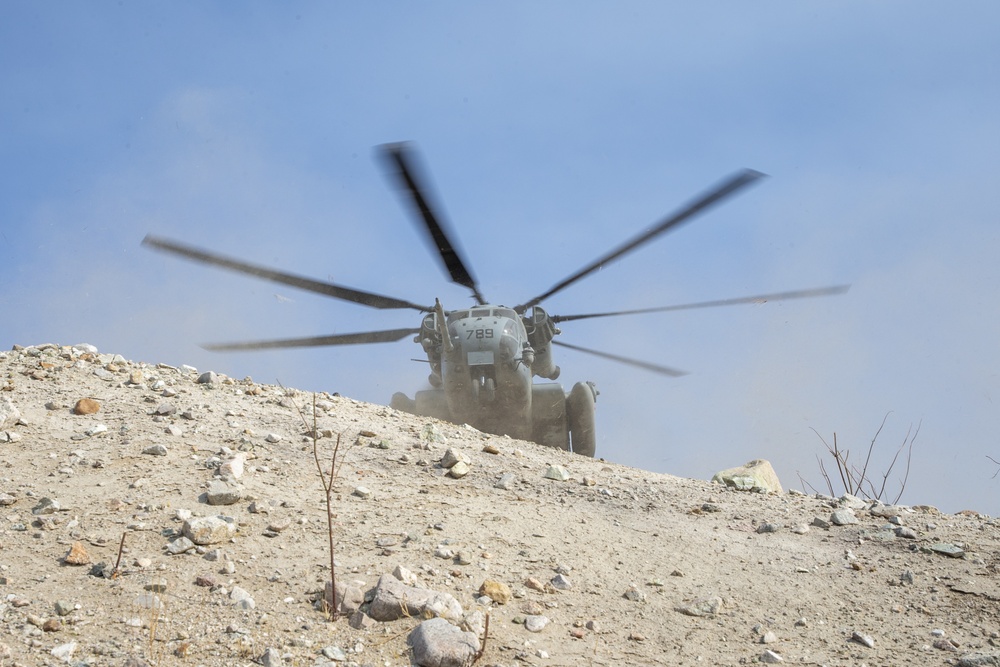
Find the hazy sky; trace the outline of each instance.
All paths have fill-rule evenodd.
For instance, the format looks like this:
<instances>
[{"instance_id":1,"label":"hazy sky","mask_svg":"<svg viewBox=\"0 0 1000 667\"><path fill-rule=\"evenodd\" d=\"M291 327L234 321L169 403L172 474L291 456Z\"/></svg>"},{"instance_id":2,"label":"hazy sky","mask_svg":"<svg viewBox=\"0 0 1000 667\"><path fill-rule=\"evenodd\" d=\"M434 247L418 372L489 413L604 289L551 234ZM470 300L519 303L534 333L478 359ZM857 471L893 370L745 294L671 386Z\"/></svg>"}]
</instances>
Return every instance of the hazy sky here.
<instances>
[{"instance_id":1,"label":"hazy sky","mask_svg":"<svg viewBox=\"0 0 1000 667\"><path fill-rule=\"evenodd\" d=\"M903 502L1000 514L1000 478L987 455L1000 459L1000 40L1000 6L993 2L778 2L228 3L4 3L0 8L0 155L0 345L87 342L135 360L172 363L386 404L393 392L423 389L427 370L414 343L243 354L208 353L198 343L418 326L417 312L372 310L200 266L139 247L144 234L155 233L293 272L424 303L440 296L447 309L470 304L467 290L447 282L373 153L375 144L415 140L441 203L488 300L511 305L535 296L743 166L761 170L770 178L542 304L554 314L654 306L849 283L846 296L563 324L563 341L682 368L692 374L673 380L567 350L557 350L564 386L585 378L598 384L598 456L632 466L700 479L755 458L771 459L786 487L803 488L798 476L825 491L816 456L833 466L816 431L860 458L888 412L869 470L879 477L910 429L920 425ZM887 498L898 490L903 461L889 478Z\"/></svg>"}]
</instances>

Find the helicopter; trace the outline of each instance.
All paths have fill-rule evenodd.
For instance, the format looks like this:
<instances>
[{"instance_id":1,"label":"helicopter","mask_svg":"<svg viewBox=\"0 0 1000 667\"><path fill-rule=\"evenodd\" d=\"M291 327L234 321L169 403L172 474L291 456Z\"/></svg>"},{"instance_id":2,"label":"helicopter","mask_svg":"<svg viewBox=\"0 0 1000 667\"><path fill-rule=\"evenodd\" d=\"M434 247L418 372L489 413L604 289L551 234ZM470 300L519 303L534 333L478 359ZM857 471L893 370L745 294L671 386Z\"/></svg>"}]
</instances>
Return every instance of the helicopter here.
<instances>
[{"instance_id":1,"label":"helicopter","mask_svg":"<svg viewBox=\"0 0 1000 667\"><path fill-rule=\"evenodd\" d=\"M237 351L397 342L408 337L421 346L430 368L429 388L416 392L413 398L397 392L389 403L392 408L419 415L472 426L481 431L530 441L591 457L596 453L595 405L599 393L594 382L576 382L568 393L555 381L561 373L553 358L553 346L560 346L667 376L682 376L685 372L666 366L558 341L561 323L585 319L622 316L840 294L850 287L843 285L661 307L566 315L551 314L541 306L542 302L613 261L661 236L764 177L760 172L745 168L721 181L666 218L569 275L544 292L512 307L488 301L452 240L453 235L439 209L432 206L425 180L417 166L412 143L391 143L376 149L438 256L451 281L470 290L473 305L447 311L437 298L432 306L263 267L161 237L147 234L142 245L197 262L377 309L407 309L424 313L419 327L272 340L205 344L204 349L215 351Z\"/></svg>"}]
</instances>

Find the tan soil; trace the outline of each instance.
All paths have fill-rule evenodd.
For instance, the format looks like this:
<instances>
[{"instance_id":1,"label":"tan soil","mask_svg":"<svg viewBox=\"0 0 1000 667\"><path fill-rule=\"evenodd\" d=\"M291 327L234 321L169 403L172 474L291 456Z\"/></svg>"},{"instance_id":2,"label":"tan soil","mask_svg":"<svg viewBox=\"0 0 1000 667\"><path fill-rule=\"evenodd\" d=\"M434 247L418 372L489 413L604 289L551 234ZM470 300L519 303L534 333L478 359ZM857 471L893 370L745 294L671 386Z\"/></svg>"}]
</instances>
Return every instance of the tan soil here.
<instances>
[{"instance_id":1,"label":"tan soil","mask_svg":"<svg viewBox=\"0 0 1000 667\"><path fill-rule=\"evenodd\" d=\"M791 527L831 516L830 499L735 492L707 482L644 472L339 397L319 395L333 406L319 414L319 428L341 434L346 457L335 491L337 576L373 584L400 564L416 573L427 587L454 595L467 612L479 609L476 592L486 578L506 583L516 594L509 604L491 607L487 646L479 665L732 665L756 662L768 648L793 665L945 665L968 653L1000 654L1000 522L979 515L943 515L930 507L908 508L901 517L917 539L904 539L882 529L888 522L860 509L858 525L793 533ZM1 491L15 499L0 510L0 665L66 664L50 651L74 641L73 664L249 665L273 646L293 665L323 663L322 648L340 646L359 665L409 665L406 637L420 619L410 618L355 631L344 618L330 623L312 603L329 576L324 495L305 426L288 399L309 410L313 395L242 380L198 385L196 372L130 362L54 347L0 353L0 399L10 399L25 423L1 427L0 441ZM169 557L164 548L182 528L176 512L232 516L239 524L237 537L216 547L236 566L231 575L196 551ZM246 497L232 506L209 506L201 500L215 471L205 464L225 447L251 455L240 482ZM109 579L63 561L78 541L92 560L113 566L125 535L119 576ZM436 464L448 446L462 449L473 461L468 476L453 480ZM723 609L713 617L687 617L676 609L697 598L722 597ZM562 565L572 589L540 593L524 585L529 576L548 583ZM513 621L540 609L552 622L536 635ZM248 590L257 606L240 611L226 594L234 585ZM147 586L166 583L159 613L143 607ZM952 559L927 548L937 542L962 546L966 556ZM37 517L31 511L44 496L56 500L62 511ZM434 556L443 542L451 550L469 555L466 566ZM563 465L573 476L564 483L543 478L550 464ZM72 413L81 398L93 398L101 407L94 415ZM506 471L521 478L509 491L493 486ZM160 421L150 413L166 402L178 410ZM223 589L196 586L198 575L213 575ZM179 393L171 399L150 388L157 379ZM430 424L447 440L428 444L422 435ZM155 443L169 448L166 457L141 453ZM78 607L62 618L54 610L59 600ZM873 638L873 649L851 640L854 631ZM644 602L625 599L632 584L645 594ZM276 537L264 536L268 525L289 523ZM775 533L757 533L762 522L782 525ZM328 456L334 440L322 437L317 445ZM359 485L372 491L365 500L351 493ZM110 382L93 375L98 368L112 372ZM83 434L101 423L107 430L91 437ZM900 583L904 571L913 572L913 584ZM270 511L252 514L251 501ZM777 641L760 643L768 630Z\"/></svg>"}]
</instances>

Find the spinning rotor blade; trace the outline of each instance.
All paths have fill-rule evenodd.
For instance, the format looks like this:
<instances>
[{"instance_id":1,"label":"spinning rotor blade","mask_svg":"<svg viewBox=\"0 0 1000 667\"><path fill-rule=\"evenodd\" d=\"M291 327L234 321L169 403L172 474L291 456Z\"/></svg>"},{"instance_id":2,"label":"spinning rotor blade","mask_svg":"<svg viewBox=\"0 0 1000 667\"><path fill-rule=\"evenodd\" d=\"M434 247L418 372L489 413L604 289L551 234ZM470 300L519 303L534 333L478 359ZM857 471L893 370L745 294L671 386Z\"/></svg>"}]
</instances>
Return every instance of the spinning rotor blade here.
<instances>
[{"instance_id":1,"label":"spinning rotor blade","mask_svg":"<svg viewBox=\"0 0 1000 667\"><path fill-rule=\"evenodd\" d=\"M396 329L389 330L289 339L232 343L206 344L202 346L205 350L216 351L230 351L304 347L380 343L394 342L419 332L421 329Z\"/></svg>"},{"instance_id":2,"label":"spinning rotor blade","mask_svg":"<svg viewBox=\"0 0 1000 667\"><path fill-rule=\"evenodd\" d=\"M550 317L555 323L585 319L671 311L735 305L751 303L764 303L768 301L775 301L800 298L805 298L843 294L849 290L850 285L835 286L744 297L668 306L610 312L573 315L554 315Z\"/></svg>"},{"instance_id":3,"label":"spinning rotor blade","mask_svg":"<svg viewBox=\"0 0 1000 667\"><path fill-rule=\"evenodd\" d=\"M558 283L548 291L513 309L520 313L536 305L545 299L562 290L606 264L650 241L665 232L682 223L745 186L764 176L762 173L745 168L717 186L703 194L680 211L667 218L652 228L634 238Z\"/></svg>"},{"instance_id":4,"label":"spinning rotor blade","mask_svg":"<svg viewBox=\"0 0 1000 667\"><path fill-rule=\"evenodd\" d=\"M395 167L396 175L402 188L408 193L410 200L422 219L425 229L436 248L453 282L466 287L471 290L478 305L486 304L484 297L480 294L476 281L467 268L445 231L444 218L434 212L424 194L428 189L420 185L416 176L417 170L412 159L412 151L408 143L396 143L381 146L381 154Z\"/></svg>"},{"instance_id":5,"label":"spinning rotor blade","mask_svg":"<svg viewBox=\"0 0 1000 667\"><path fill-rule=\"evenodd\" d=\"M552 344L558 345L567 348L593 355L665 375L676 377L685 376L687 372L655 364L595 350L581 347L556 340L552 340Z\"/></svg>"},{"instance_id":6,"label":"spinning rotor blade","mask_svg":"<svg viewBox=\"0 0 1000 667\"><path fill-rule=\"evenodd\" d=\"M423 312L431 312L431 308L406 301L373 293L340 286L333 283L319 281L271 269L229 258L159 237L148 235L143 239L142 244L152 248L181 256L188 259L305 290L379 309L397 309L402 308L413 309Z\"/></svg>"}]
</instances>

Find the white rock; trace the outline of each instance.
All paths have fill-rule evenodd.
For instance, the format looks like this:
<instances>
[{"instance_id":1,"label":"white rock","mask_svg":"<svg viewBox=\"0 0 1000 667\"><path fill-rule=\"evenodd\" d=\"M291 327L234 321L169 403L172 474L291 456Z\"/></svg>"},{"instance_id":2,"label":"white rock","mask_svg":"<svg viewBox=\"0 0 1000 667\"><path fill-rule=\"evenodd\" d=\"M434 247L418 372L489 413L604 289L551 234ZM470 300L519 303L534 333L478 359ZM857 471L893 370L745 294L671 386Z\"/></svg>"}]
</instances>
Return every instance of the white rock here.
<instances>
[{"instance_id":1,"label":"white rock","mask_svg":"<svg viewBox=\"0 0 1000 667\"><path fill-rule=\"evenodd\" d=\"M545 478L560 481L565 481L569 479L570 475L568 471L565 467L558 465L551 465L548 469L544 476Z\"/></svg>"}]
</instances>

